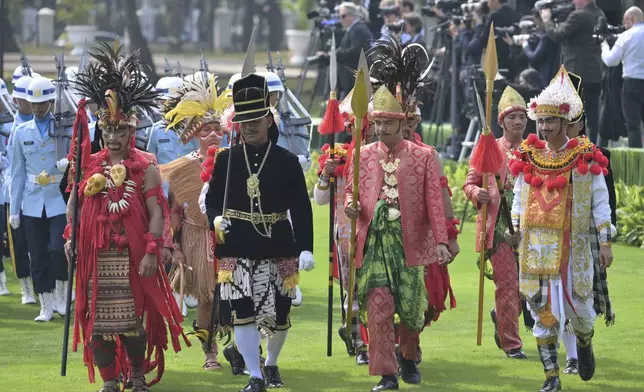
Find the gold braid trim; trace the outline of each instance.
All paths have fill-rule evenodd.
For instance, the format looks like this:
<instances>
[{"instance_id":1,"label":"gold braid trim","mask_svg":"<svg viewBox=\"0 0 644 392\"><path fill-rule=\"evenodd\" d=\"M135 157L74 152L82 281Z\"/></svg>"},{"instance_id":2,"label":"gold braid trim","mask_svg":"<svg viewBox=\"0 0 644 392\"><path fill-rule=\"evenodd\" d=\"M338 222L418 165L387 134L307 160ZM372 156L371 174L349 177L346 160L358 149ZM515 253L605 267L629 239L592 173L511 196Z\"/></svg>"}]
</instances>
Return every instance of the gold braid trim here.
<instances>
[{"instance_id":1,"label":"gold braid trim","mask_svg":"<svg viewBox=\"0 0 644 392\"><path fill-rule=\"evenodd\" d=\"M544 338L536 338L537 344L538 346L553 344L557 343L558 339L558 335L555 335L550 337Z\"/></svg>"},{"instance_id":2,"label":"gold braid trim","mask_svg":"<svg viewBox=\"0 0 644 392\"><path fill-rule=\"evenodd\" d=\"M217 279L218 283L234 283L233 275L233 271L224 270L220 269L218 272Z\"/></svg>"},{"instance_id":3,"label":"gold braid trim","mask_svg":"<svg viewBox=\"0 0 644 392\"><path fill-rule=\"evenodd\" d=\"M291 275L284 278L284 288L289 290L291 289L295 289L295 288L299 283L300 278L299 276L299 272L295 272L295 273Z\"/></svg>"},{"instance_id":4,"label":"gold braid trim","mask_svg":"<svg viewBox=\"0 0 644 392\"><path fill-rule=\"evenodd\" d=\"M576 139L579 143L573 148L565 148L555 152L542 148L543 149L536 148L534 144L528 144L527 139L522 142L519 151L523 160L539 169L546 171L563 170L574 166L580 153L583 154L593 152L593 144L586 138L581 137Z\"/></svg>"}]
</instances>

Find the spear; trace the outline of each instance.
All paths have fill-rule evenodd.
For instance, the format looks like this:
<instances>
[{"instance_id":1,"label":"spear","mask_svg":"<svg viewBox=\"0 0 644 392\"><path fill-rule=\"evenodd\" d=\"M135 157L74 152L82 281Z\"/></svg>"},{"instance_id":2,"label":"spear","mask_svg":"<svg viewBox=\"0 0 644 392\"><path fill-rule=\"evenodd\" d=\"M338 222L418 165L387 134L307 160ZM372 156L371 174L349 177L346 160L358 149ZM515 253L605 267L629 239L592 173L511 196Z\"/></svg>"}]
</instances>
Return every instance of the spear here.
<instances>
[{"instance_id":1,"label":"spear","mask_svg":"<svg viewBox=\"0 0 644 392\"><path fill-rule=\"evenodd\" d=\"M351 101L351 105L355 118L355 133L354 137L355 145L353 152L353 192L352 207L358 209L359 193L360 159L361 135L363 119L367 112L368 108L368 92L364 67L359 67L355 83ZM347 334L352 335L352 317L351 313L353 309L355 278L355 268L356 239L357 219L352 219L351 224L350 257L349 265L348 288L348 308L349 316L347 317L346 326ZM364 51L361 54L361 63L364 58Z\"/></svg>"},{"instance_id":2,"label":"spear","mask_svg":"<svg viewBox=\"0 0 644 392\"><path fill-rule=\"evenodd\" d=\"M169 62L167 57L164 57L165 64L164 71L166 77L171 77L173 74L173 70Z\"/></svg>"},{"instance_id":3,"label":"spear","mask_svg":"<svg viewBox=\"0 0 644 392\"><path fill-rule=\"evenodd\" d=\"M486 101L485 120L480 138L470 160L470 166L478 173L482 173L482 189L488 189L488 175L497 173L503 165L504 157L491 131L491 125L492 97L494 86L494 80L498 72L498 62L493 23L492 22L488 39L487 50L484 65L484 70L486 78ZM482 331L484 296L484 276L487 245L486 241L487 231L487 203L483 203L481 213L482 213L480 237L479 240L480 257L479 280L479 295L477 329L477 345L482 345Z\"/></svg>"},{"instance_id":4,"label":"spear","mask_svg":"<svg viewBox=\"0 0 644 392\"><path fill-rule=\"evenodd\" d=\"M344 121L339 110L339 103L336 97L337 73L335 33L332 33L329 71L330 93L325 114L318 128L320 135L328 135L329 155L330 163L335 159L335 134L344 131ZM334 237L335 215L335 195L336 189L335 174L331 173L329 180L330 203L329 204L329 263L328 286L327 348L327 356L332 356L333 303L334 251Z\"/></svg>"}]
</instances>

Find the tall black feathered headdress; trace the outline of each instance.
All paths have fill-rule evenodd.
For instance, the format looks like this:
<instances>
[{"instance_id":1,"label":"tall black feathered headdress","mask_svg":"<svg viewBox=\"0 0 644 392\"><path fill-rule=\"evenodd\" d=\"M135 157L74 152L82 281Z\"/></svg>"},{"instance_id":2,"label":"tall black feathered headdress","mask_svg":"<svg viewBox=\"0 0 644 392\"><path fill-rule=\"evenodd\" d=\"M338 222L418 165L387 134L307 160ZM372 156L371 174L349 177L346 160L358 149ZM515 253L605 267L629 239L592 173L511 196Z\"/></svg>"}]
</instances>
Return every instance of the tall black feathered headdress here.
<instances>
[{"instance_id":1,"label":"tall black feathered headdress","mask_svg":"<svg viewBox=\"0 0 644 392\"><path fill-rule=\"evenodd\" d=\"M406 112L414 112L419 104L418 98L428 86L429 81L427 77L430 69L430 60L426 50L421 44L412 43L403 47L398 37L387 36L373 42L366 54L367 60L370 65L370 76L374 81L374 89L379 85L386 85L389 91L396 96Z\"/></svg>"},{"instance_id":2,"label":"tall black feathered headdress","mask_svg":"<svg viewBox=\"0 0 644 392\"><path fill-rule=\"evenodd\" d=\"M151 113L159 94L154 89L143 69L148 67L143 65L140 60L138 51L129 56L121 55L122 47L117 40L113 45L100 41L98 51L90 54L97 62L90 65L85 72L77 75L76 85L79 93L98 105L99 109L97 113L100 127L112 126L116 127L125 125L136 126L137 122L136 114L137 110Z\"/></svg>"}]
</instances>

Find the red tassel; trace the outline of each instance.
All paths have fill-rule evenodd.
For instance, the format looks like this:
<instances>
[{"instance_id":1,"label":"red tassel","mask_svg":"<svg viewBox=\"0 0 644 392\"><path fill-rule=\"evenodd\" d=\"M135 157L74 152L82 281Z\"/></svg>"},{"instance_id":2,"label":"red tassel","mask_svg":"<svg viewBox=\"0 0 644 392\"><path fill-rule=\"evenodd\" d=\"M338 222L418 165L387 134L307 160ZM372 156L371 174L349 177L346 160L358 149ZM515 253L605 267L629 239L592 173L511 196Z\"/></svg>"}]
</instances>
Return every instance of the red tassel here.
<instances>
[{"instance_id":1,"label":"red tassel","mask_svg":"<svg viewBox=\"0 0 644 392\"><path fill-rule=\"evenodd\" d=\"M207 155L210 157L214 157L218 148L215 146L210 146L207 151Z\"/></svg>"},{"instance_id":2,"label":"red tassel","mask_svg":"<svg viewBox=\"0 0 644 392\"><path fill-rule=\"evenodd\" d=\"M530 173L524 175L524 180L528 185L532 184L534 176Z\"/></svg>"},{"instance_id":3,"label":"red tassel","mask_svg":"<svg viewBox=\"0 0 644 392\"><path fill-rule=\"evenodd\" d=\"M552 192L555 188L555 184L556 185L554 180L546 180L546 185L548 192Z\"/></svg>"},{"instance_id":4,"label":"red tassel","mask_svg":"<svg viewBox=\"0 0 644 392\"><path fill-rule=\"evenodd\" d=\"M318 132L322 135L327 135L342 132L344 129L344 120L340 113L338 100L334 98L330 98L328 101L326 111L322 120L318 127Z\"/></svg>"},{"instance_id":5,"label":"red tassel","mask_svg":"<svg viewBox=\"0 0 644 392\"><path fill-rule=\"evenodd\" d=\"M543 184L543 182L542 178L536 176L532 178L531 185L536 188L540 188Z\"/></svg>"},{"instance_id":6,"label":"red tassel","mask_svg":"<svg viewBox=\"0 0 644 392\"><path fill-rule=\"evenodd\" d=\"M501 151L497 142L493 134L481 135L481 136L470 159L470 167L474 169L477 173L498 173L505 161L505 156Z\"/></svg>"},{"instance_id":7,"label":"red tassel","mask_svg":"<svg viewBox=\"0 0 644 392\"><path fill-rule=\"evenodd\" d=\"M535 148L540 149L541 149L545 148L546 144L546 142L542 140L537 140L535 143Z\"/></svg>"},{"instance_id":8,"label":"red tassel","mask_svg":"<svg viewBox=\"0 0 644 392\"><path fill-rule=\"evenodd\" d=\"M578 141L577 139L570 139L566 147L568 149L573 149L577 147L579 142Z\"/></svg>"},{"instance_id":9,"label":"red tassel","mask_svg":"<svg viewBox=\"0 0 644 392\"><path fill-rule=\"evenodd\" d=\"M566 177L562 176L558 176L555 181L556 188L561 189L562 189L567 185L567 181Z\"/></svg>"},{"instance_id":10,"label":"red tassel","mask_svg":"<svg viewBox=\"0 0 644 392\"><path fill-rule=\"evenodd\" d=\"M607 168L605 166L603 169L602 167L602 172L604 176L607 176L608 174L609 173Z\"/></svg>"},{"instance_id":11,"label":"red tassel","mask_svg":"<svg viewBox=\"0 0 644 392\"><path fill-rule=\"evenodd\" d=\"M213 166L214 164L214 159L211 157L207 158L204 162L204 166Z\"/></svg>"},{"instance_id":12,"label":"red tassel","mask_svg":"<svg viewBox=\"0 0 644 392\"><path fill-rule=\"evenodd\" d=\"M603 153L599 150L596 150L594 153L594 154L593 158L595 162L600 163L602 162L604 157Z\"/></svg>"},{"instance_id":13,"label":"red tassel","mask_svg":"<svg viewBox=\"0 0 644 392\"><path fill-rule=\"evenodd\" d=\"M602 169L601 166L597 165L592 165L590 168L590 172L594 175L599 175L602 173Z\"/></svg>"},{"instance_id":14,"label":"red tassel","mask_svg":"<svg viewBox=\"0 0 644 392\"><path fill-rule=\"evenodd\" d=\"M588 173L589 169L588 165L586 163L582 163L580 162L577 167L577 169L580 175L585 175Z\"/></svg>"},{"instance_id":15,"label":"red tassel","mask_svg":"<svg viewBox=\"0 0 644 392\"><path fill-rule=\"evenodd\" d=\"M205 183L210 181L210 174L208 172L202 171L200 175L200 177L201 181Z\"/></svg>"},{"instance_id":16,"label":"red tassel","mask_svg":"<svg viewBox=\"0 0 644 392\"><path fill-rule=\"evenodd\" d=\"M591 161L593 158L593 154L591 153L587 153L584 155L584 159L587 161Z\"/></svg>"}]
</instances>

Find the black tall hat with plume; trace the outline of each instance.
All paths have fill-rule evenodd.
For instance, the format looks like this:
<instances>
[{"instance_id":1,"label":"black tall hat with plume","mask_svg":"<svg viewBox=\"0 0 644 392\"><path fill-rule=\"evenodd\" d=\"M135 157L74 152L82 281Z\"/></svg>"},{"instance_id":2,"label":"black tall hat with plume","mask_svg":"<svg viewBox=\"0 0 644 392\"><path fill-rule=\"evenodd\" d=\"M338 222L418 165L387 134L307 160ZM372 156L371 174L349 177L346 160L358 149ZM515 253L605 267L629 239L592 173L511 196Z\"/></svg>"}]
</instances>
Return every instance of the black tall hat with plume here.
<instances>
[{"instance_id":1,"label":"black tall hat with plume","mask_svg":"<svg viewBox=\"0 0 644 392\"><path fill-rule=\"evenodd\" d=\"M125 125L136 126L137 121L136 114L137 110L152 113L155 106L155 100L159 97L159 93L155 92L153 86L144 70L151 70L148 66L141 63L138 51L127 57L121 54L123 47L117 39L113 45L103 42L99 43L98 50L90 55L97 61L88 67L86 71L77 76L76 86L79 93L98 105L98 123L101 128L108 126L116 127Z\"/></svg>"},{"instance_id":2,"label":"black tall hat with plume","mask_svg":"<svg viewBox=\"0 0 644 392\"><path fill-rule=\"evenodd\" d=\"M428 76L430 68L430 60L427 52L421 44L413 43L403 46L398 37L386 36L372 43L366 54L370 69L370 75L374 83L374 89L382 85L386 85L389 91L396 96L406 112L414 112L420 103L419 98L428 86L429 82Z\"/></svg>"}]
</instances>

